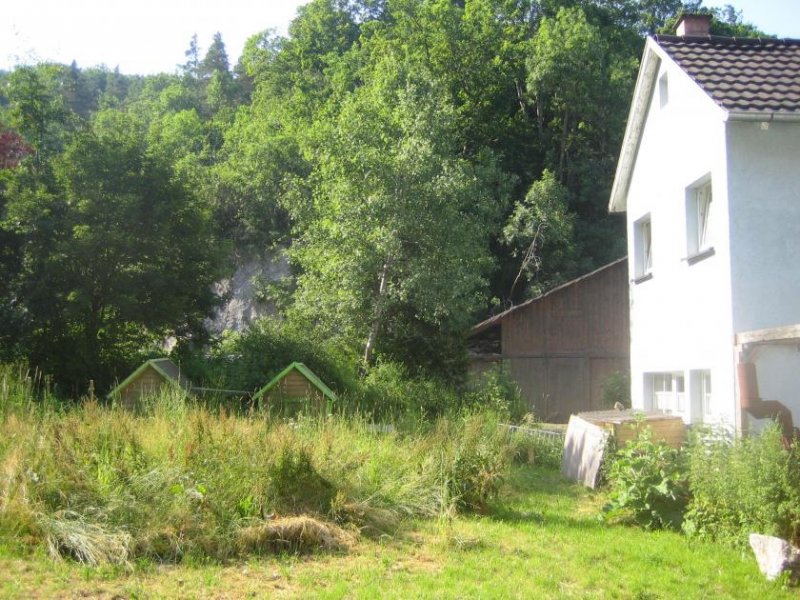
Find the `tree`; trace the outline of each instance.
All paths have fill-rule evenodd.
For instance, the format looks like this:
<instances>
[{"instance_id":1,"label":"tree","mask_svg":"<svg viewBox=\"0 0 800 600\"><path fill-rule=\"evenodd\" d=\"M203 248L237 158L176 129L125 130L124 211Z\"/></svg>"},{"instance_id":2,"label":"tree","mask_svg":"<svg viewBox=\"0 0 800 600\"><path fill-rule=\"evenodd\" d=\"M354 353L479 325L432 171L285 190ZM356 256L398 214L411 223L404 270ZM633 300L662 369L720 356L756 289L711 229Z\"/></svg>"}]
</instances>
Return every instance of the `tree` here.
<instances>
[{"instance_id":1,"label":"tree","mask_svg":"<svg viewBox=\"0 0 800 600\"><path fill-rule=\"evenodd\" d=\"M190 80L199 80L200 62L200 54L197 35L196 33L192 35L189 47L185 52L186 61L180 68L186 78Z\"/></svg>"},{"instance_id":2,"label":"tree","mask_svg":"<svg viewBox=\"0 0 800 600\"><path fill-rule=\"evenodd\" d=\"M315 324L331 335L338 335L361 348L364 363L369 366L377 352L415 365L440 366L448 357L422 354L419 334L423 329L446 346L446 340L461 335L484 299L487 288L486 276L492 264L488 249L488 235L508 192L492 159L483 155L474 164L458 157L453 112L439 89L428 85L423 73L405 75L403 66L388 56L364 86L349 96L337 118L324 129L311 215L291 253L301 270L292 316Z\"/></svg>"},{"instance_id":3,"label":"tree","mask_svg":"<svg viewBox=\"0 0 800 600\"><path fill-rule=\"evenodd\" d=\"M5 169L10 169L18 166L24 157L32 153L34 151L17 132L9 129L4 129L0 127L0 170Z\"/></svg>"},{"instance_id":4,"label":"tree","mask_svg":"<svg viewBox=\"0 0 800 600\"><path fill-rule=\"evenodd\" d=\"M59 91L60 68L55 65L43 65L38 67L18 67L9 75L6 93L10 105L8 121L34 150L33 157L34 167L41 173L47 170L49 159L57 154L63 149L66 138L75 125L75 118L66 105L64 98Z\"/></svg>"},{"instance_id":5,"label":"tree","mask_svg":"<svg viewBox=\"0 0 800 600\"><path fill-rule=\"evenodd\" d=\"M636 59L628 54L629 48L625 47L620 51L609 44L601 28L590 22L581 8L561 9L554 18L544 17L533 42L528 60L528 91L534 105L540 135L547 152L544 163L569 192L570 210L576 213L576 240L579 254L585 258L579 270L587 270L618 257L624 253L623 223L609 216L606 207L619 146L624 132L624 123L636 71Z\"/></svg>"},{"instance_id":6,"label":"tree","mask_svg":"<svg viewBox=\"0 0 800 600\"><path fill-rule=\"evenodd\" d=\"M89 379L95 379L101 387L110 384L143 348L169 335L186 336L196 332L214 302L210 287L216 275L216 256L209 232L208 213L176 179L170 164L148 150L142 123L123 112L108 110L96 115L91 128L76 135L54 166L56 185L51 189L27 186L21 177L7 189L8 212L7 221L24 240L22 248L24 269L17 290L26 319L25 352L34 364L58 376L58 380L76 391L84 391ZM49 243L38 242L45 235Z\"/></svg>"},{"instance_id":7,"label":"tree","mask_svg":"<svg viewBox=\"0 0 800 600\"><path fill-rule=\"evenodd\" d=\"M515 298L515 287L521 282L529 284L528 296L540 294L574 272L576 259L573 239L574 217L568 210L568 192L556 179L551 171L545 170L540 180L534 182L524 200L517 203L503 231L504 242L512 249L512 256L520 259L519 270L507 298Z\"/></svg>"}]
</instances>

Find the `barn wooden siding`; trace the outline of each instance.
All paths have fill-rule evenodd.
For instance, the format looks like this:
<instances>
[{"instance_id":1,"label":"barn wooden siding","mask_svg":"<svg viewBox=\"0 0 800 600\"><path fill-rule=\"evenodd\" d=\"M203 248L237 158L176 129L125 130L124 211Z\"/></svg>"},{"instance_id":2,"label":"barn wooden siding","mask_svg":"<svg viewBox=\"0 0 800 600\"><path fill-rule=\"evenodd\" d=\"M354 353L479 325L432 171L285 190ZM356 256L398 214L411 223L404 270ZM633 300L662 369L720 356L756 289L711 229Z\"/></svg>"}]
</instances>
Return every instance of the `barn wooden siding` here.
<instances>
[{"instance_id":1,"label":"barn wooden siding","mask_svg":"<svg viewBox=\"0 0 800 600\"><path fill-rule=\"evenodd\" d=\"M500 361L516 381L535 416L551 422L567 422L571 414L601 408L603 385L609 376L617 372L629 374L629 313L627 260L621 259L589 274L558 287L536 298L509 310L473 328L474 335L484 332L491 327L500 327L501 355L475 355L472 362L473 372L483 371L488 364Z\"/></svg>"}]
</instances>

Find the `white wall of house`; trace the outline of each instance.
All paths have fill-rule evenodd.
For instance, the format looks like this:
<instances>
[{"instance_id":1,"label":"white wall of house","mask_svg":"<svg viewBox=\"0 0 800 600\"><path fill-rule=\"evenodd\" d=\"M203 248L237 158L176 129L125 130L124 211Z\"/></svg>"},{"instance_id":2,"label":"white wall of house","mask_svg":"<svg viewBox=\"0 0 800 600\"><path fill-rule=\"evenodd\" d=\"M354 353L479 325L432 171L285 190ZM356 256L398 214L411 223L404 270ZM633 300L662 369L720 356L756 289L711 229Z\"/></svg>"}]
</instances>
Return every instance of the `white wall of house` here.
<instances>
[{"instance_id":1,"label":"white wall of house","mask_svg":"<svg viewBox=\"0 0 800 600\"><path fill-rule=\"evenodd\" d=\"M800 144L800 122L753 122L731 121L728 125L728 172L730 236L734 241L731 252L733 326L735 333L800 324L800 157L796 154ZM766 400L778 400L792 411L795 425L800 424L800 346L793 344L776 344L757 347L751 359L756 365L760 396ZM759 423L750 417L750 427L757 430L765 421Z\"/></svg>"},{"instance_id":2,"label":"white wall of house","mask_svg":"<svg viewBox=\"0 0 800 600\"><path fill-rule=\"evenodd\" d=\"M736 333L800 323L800 155L800 123L775 122L769 123L732 121L728 123L728 180L730 211L730 236L734 241L731 257L733 309L733 326Z\"/></svg>"},{"instance_id":3,"label":"white wall of house","mask_svg":"<svg viewBox=\"0 0 800 600\"><path fill-rule=\"evenodd\" d=\"M724 112L680 69L666 57L661 63L627 194L628 238L632 281L640 274L636 267L638 223L649 215L652 234L652 278L631 284L631 364L633 406L640 408L653 408L652 374L669 372L682 377L685 396L682 411L672 408L688 422L722 422L733 425L736 417L730 254L727 231L728 191ZM687 195L697 183L711 181L713 196L709 234L714 253L690 264L687 225ZM710 371L712 384L711 407L706 415L701 408L701 376L702 371Z\"/></svg>"}]
</instances>

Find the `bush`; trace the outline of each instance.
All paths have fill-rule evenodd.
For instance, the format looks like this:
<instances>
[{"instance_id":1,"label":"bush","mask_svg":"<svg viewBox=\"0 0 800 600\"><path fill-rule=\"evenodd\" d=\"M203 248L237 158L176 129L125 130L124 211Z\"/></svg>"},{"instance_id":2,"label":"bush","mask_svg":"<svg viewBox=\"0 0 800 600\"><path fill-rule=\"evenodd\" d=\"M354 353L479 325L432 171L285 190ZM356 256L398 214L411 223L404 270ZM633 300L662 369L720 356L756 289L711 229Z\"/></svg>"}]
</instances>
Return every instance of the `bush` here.
<instances>
[{"instance_id":1,"label":"bush","mask_svg":"<svg viewBox=\"0 0 800 600\"><path fill-rule=\"evenodd\" d=\"M780 537L792 541L796 544L800 543L800 449L796 443L788 450L784 449L779 426L773 425L759 435L734 440L727 436L711 435L706 430L695 436L691 445L689 483L693 497L684 523L684 531L690 535L718 540L742 547L748 545L748 535L753 532Z\"/></svg>"},{"instance_id":2,"label":"bush","mask_svg":"<svg viewBox=\"0 0 800 600\"><path fill-rule=\"evenodd\" d=\"M199 355L186 349L180 350L177 357L189 378L196 382L205 382L210 387L218 387L248 391L258 390L293 362L303 362L330 387L338 392L351 392L358 389L357 358L333 343L315 339L312 332L269 317L263 317L244 332L228 334L206 355Z\"/></svg>"},{"instance_id":3,"label":"bush","mask_svg":"<svg viewBox=\"0 0 800 600\"><path fill-rule=\"evenodd\" d=\"M602 406L606 408L613 408L617 402L627 408L631 408L631 390L630 377L627 373L615 372L607 377L602 384Z\"/></svg>"},{"instance_id":4,"label":"bush","mask_svg":"<svg viewBox=\"0 0 800 600\"><path fill-rule=\"evenodd\" d=\"M688 498L686 465L683 450L670 448L663 441L653 442L651 428L645 427L639 430L639 435L617 451L605 473L611 489L609 503L603 508L606 518L630 520L648 529L675 528L680 527Z\"/></svg>"},{"instance_id":5,"label":"bush","mask_svg":"<svg viewBox=\"0 0 800 600\"><path fill-rule=\"evenodd\" d=\"M518 384L502 366L496 366L482 373L477 379L472 381L470 388L465 395L465 405L476 410L490 410L513 422L519 421L525 417L528 412L528 406L520 391Z\"/></svg>"},{"instance_id":6,"label":"bush","mask_svg":"<svg viewBox=\"0 0 800 600\"><path fill-rule=\"evenodd\" d=\"M525 418L521 428L510 433L507 443L511 453L512 460L518 463L524 463L542 465L557 469L561 466L564 442L564 433L543 428L541 424L534 422L532 418Z\"/></svg>"},{"instance_id":7,"label":"bush","mask_svg":"<svg viewBox=\"0 0 800 600\"><path fill-rule=\"evenodd\" d=\"M445 467L445 483L448 493L456 508L481 511L486 511L488 501L496 497L507 469L509 454L506 447L505 433L491 413L477 413L466 418L457 432L450 432L446 428L439 433L451 440L451 455Z\"/></svg>"},{"instance_id":8,"label":"bush","mask_svg":"<svg viewBox=\"0 0 800 600\"><path fill-rule=\"evenodd\" d=\"M387 361L381 361L369 370L364 377L362 391L357 404L359 409L370 414L377 419L384 420L431 421L442 415L455 412L461 407L462 399L452 388L440 380L418 376L413 378L401 364Z\"/></svg>"}]
</instances>

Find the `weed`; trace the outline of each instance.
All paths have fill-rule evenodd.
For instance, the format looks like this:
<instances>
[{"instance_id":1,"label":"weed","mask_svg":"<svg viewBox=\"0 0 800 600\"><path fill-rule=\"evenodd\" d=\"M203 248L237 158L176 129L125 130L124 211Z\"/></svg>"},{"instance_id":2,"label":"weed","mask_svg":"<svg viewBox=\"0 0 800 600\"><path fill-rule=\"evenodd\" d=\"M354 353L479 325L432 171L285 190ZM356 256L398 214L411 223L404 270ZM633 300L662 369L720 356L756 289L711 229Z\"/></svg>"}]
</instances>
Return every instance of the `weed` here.
<instances>
[{"instance_id":1,"label":"weed","mask_svg":"<svg viewBox=\"0 0 800 600\"><path fill-rule=\"evenodd\" d=\"M689 506L684 529L690 535L720 540L742 547L748 545L748 535L753 532L777 536L800 543L800 448L796 443L788 450L783 447L780 429L771 425L760 434L740 439L734 439L707 431L699 432L691 443L689 483L693 498Z\"/></svg>"}]
</instances>

